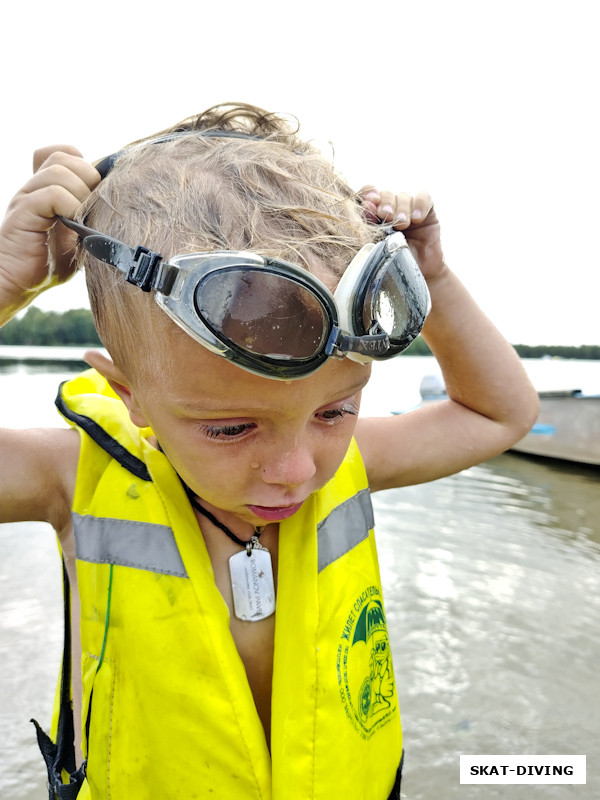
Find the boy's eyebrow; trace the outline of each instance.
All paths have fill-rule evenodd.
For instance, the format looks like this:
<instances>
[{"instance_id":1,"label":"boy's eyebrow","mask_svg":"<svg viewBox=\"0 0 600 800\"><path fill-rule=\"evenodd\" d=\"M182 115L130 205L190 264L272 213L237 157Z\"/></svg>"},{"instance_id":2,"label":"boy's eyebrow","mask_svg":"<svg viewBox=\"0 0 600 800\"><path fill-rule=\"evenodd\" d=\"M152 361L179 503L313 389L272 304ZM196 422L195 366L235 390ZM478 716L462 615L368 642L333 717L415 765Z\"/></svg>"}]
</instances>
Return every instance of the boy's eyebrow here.
<instances>
[{"instance_id":1,"label":"boy's eyebrow","mask_svg":"<svg viewBox=\"0 0 600 800\"><path fill-rule=\"evenodd\" d=\"M241 406L228 403L226 399L222 400L207 396L206 398L195 400L186 400L182 398L175 399L175 403L183 410L190 412L223 413L230 413L237 416L255 413L270 407L267 401L264 405L255 405L245 404ZM350 386L340 392L331 400L322 405L338 402L345 398L354 396L364 388L368 382L369 376L366 376L355 382Z\"/></svg>"}]
</instances>

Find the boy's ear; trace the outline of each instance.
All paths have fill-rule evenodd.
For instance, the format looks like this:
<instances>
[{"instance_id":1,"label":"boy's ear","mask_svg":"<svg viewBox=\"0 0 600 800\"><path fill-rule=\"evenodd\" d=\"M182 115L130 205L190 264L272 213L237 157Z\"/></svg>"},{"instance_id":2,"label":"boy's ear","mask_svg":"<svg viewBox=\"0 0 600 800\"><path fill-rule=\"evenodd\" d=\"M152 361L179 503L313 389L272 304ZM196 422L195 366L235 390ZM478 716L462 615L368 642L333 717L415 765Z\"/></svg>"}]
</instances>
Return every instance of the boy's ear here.
<instances>
[{"instance_id":1,"label":"boy's ear","mask_svg":"<svg viewBox=\"0 0 600 800\"><path fill-rule=\"evenodd\" d=\"M129 412L130 417L133 423L140 428L149 427L149 423L140 408L131 387L131 383L121 370L111 359L96 351L87 351L84 357L86 362L107 380L112 389L120 398L126 406Z\"/></svg>"}]
</instances>

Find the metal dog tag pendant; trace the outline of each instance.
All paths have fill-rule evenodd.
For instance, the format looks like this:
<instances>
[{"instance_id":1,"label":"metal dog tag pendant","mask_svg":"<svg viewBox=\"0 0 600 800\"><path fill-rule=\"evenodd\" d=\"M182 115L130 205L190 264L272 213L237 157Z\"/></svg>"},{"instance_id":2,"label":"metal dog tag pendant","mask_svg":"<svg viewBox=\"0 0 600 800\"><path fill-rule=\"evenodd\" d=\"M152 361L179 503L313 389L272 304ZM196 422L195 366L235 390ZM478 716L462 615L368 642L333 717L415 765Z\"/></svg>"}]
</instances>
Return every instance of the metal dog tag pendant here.
<instances>
[{"instance_id":1,"label":"metal dog tag pendant","mask_svg":"<svg viewBox=\"0 0 600 800\"><path fill-rule=\"evenodd\" d=\"M267 618L275 612L275 596L272 563L270 553L265 548L253 546L249 551L241 551L230 558L229 563L235 614L240 619L246 621L257 621Z\"/></svg>"}]
</instances>

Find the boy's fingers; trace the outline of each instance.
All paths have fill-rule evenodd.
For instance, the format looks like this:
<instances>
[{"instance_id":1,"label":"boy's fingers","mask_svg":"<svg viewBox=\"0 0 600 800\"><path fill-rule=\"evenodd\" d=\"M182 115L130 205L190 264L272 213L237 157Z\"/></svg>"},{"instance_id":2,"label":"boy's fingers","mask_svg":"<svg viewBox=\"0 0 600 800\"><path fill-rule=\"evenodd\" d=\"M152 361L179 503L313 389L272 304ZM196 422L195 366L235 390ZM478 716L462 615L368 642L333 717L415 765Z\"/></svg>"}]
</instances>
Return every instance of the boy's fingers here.
<instances>
[{"instance_id":1,"label":"boy's fingers","mask_svg":"<svg viewBox=\"0 0 600 800\"><path fill-rule=\"evenodd\" d=\"M377 206L377 212L380 219L386 222L390 222L396 217L397 196L388 191L381 191L380 193L379 202Z\"/></svg>"},{"instance_id":2,"label":"boy's fingers","mask_svg":"<svg viewBox=\"0 0 600 800\"><path fill-rule=\"evenodd\" d=\"M371 185L366 185L361 188L357 193L359 197L363 200L368 200L377 203L379 202L380 192L375 186Z\"/></svg>"},{"instance_id":3,"label":"boy's fingers","mask_svg":"<svg viewBox=\"0 0 600 800\"><path fill-rule=\"evenodd\" d=\"M40 158L46 156L41 165L14 198L12 205L22 207L30 214L49 219L57 215L70 216L76 213L81 203L85 201L101 179L97 170L80 156L62 151L46 148L37 152Z\"/></svg>"},{"instance_id":4,"label":"boy's fingers","mask_svg":"<svg viewBox=\"0 0 600 800\"><path fill-rule=\"evenodd\" d=\"M47 156L35 172L33 176L21 191L25 192L34 191L41 187L56 184L70 189L76 197L83 201L100 181L100 176L95 167L81 157L76 149L72 147L73 153L68 153L50 148L45 148L36 152ZM73 181L73 175L77 180Z\"/></svg>"},{"instance_id":5,"label":"boy's fingers","mask_svg":"<svg viewBox=\"0 0 600 800\"><path fill-rule=\"evenodd\" d=\"M423 223L431 212L433 207L433 201L428 193L422 191L413 196L408 193L395 193L388 191L381 191L370 184L361 188L358 193L361 199L365 215L369 222L384 222L390 224L397 230L404 230L413 225L419 225Z\"/></svg>"},{"instance_id":6,"label":"boy's fingers","mask_svg":"<svg viewBox=\"0 0 600 800\"><path fill-rule=\"evenodd\" d=\"M411 194L407 193L401 193L394 195L395 204L394 205L394 214L388 221L393 222L393 227L398 230L402 230L406 228L411 224L413 208L413 198Z\"/></svg>"},{"instance_id":7,"label":"boy's fingers","mask_svg":"<svg viewBox=\"0 0 600 800\"><path fill-rule=\"evenodd\" d=\"M373 185L368 185L362 187L357 193L358 197L359 197L364 217L369 224L378 224L380 221L377 212L377 206L379 202L379 192Z\"/></svg>"},{"instance_id":8,"label":"boy's fingers","mask_svg":"<svg viewBox=\"0 0 600 800\"><path fill-rule=\"evenodd\" d=\"M61 144L56 144L43 147L36 150L33 156L33 168L34 172L37 172L48 158L56 152L60 152L83 158L82 154L78 149L71 145Z\"/></svg>"},{"instance_id":9,"label":"boy's fingers","mask_svg":"<svg viewBox=\"0 0 600 800\"><path fill-rule=\"evenodd\" d=\"M46 157L39 168L11 202L8 210L16 213L12 220L17 220L25 227L20 227L18 223L12 223L20 230L46 230L52 226L45 221L51 220L57 215L71 217L76 214L82 202L86 200L101 178L94 167L79 156L50 148L46 148L37 152L40 158ZM28 217L30 227L22 221Z\"/></svg>"},{"instance_id":10,"label":"boy's fingers","mask_svg":"<svg viewBox=\"0 0 600 800\"><path fill-rule=\"evenodd\" d=\"M14 307L21 307L27 294L33 291L37 292L68 279L73 273L72 255L77 236L60 225L47 236L55 224L57 216L73 217L101 179L96 169L82 158L78 150L71 146L55 145L36 151L34 158L35 173L10 202L7 213L0 227L0 273L5 289L5 295Z\"/></svg>"},{"instance_id":11,"label":"boy's fingers","mask_svg":"<svg viewBox=\"0 0 600 800\"><path fill-rule=\"evenodd\" d=\"M15 199L25 198L37 205L52 202L55 196L59 199L65 197L65 192L70 195L80 204L90 195L91 189L86 181L72 170L57 164L45 168L37 172L23 187ZM65 213L63 210L57 213Z\"/></svg>"},{"instance_id":12,"label":"boy's fingers","mask_svg":"<svg viewBox=\"0 0 600 800\"><path fill-rule=\"evenodd\" d=\"M81 204L81 200L64 187L53 185L25 195L15 198L9 209L6 219L15 231L32 232L41 232L49 230L54 224L56 215L71 217L76 214Z\"/></svg>"},{"instance_id":13,"label":"boy's fingers","mask_svg":"<svg viewBox=\"0 0 600 800\"><path fill-rule=\"evenodd\" d=\"M373 204L374 210L379 220L388 223L394 223L395 228L401 229L410 225L411 217L413 210L413 197L408 193L402 193L396 194L390 191L377 191L369 187L367 192L362 190L360 195L364 197L363 204Z\"/></svg>"},{"instance_id":14,"label":"boy's fingers","mask_svg":"<svg viewBox=\"0 0 600 800\"><path fill-rule=\"evenodd\" d=\"M415 224L419 224L425 221L433 208L433 201L430 195L427 192L421 191L414 196L413 201L412 222Z\"/></svg>"},{"instance_id":15,"label":"boy's fingers","mask_svg":"<svg viewBox=\"0 0 600 800\"><path fill-rule=\"evenodd\" d=\"M417 226L423 224L429 215L433 207L433 202L430 196L427 192L420 192L413 196L405 193L397 195L396 212L395 221L393 227L398 230L405 230L412 226Z\"/></svg>"}]
</instances>

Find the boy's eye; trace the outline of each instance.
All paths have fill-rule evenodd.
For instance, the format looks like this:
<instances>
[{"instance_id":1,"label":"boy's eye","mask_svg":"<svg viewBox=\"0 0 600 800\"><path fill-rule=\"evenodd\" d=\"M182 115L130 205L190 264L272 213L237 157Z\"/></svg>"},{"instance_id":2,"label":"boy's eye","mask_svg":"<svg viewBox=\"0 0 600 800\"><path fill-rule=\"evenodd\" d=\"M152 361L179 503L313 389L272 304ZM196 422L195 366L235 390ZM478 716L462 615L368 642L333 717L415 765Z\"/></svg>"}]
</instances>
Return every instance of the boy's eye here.
<instances>
[{"instance_id":1,"label":"boy's eye","mask_svg":"<svg viewBox=\"0 0 600 800\"><path fill-rule=\"evenodd\" d=\"M341 409L329 409L319 413L324 420L331 420L342 417L345 412Z\"/></svg>"},{"instance_id":2,"label":"boy's eye","mask_svg":"<svg viewBox=\"0 0 600 800\"><path fill-rule=\"evenodd\" d=\"M249 423L239 423L241 424L216 426L206 425L201 426L202 433L209 439L215 439L219 438L224 439L230 439L239 438L251 430L254 426Z\"/></svg>"},{"instance_id":3,"label":"boy's eye","mask_svg":"<svg viewBox=\"0 0 600 800\"><path fill-rule=\"evenodd\" d=\"M355 416L357 413L357 407L353 404L346 404L340 407L327 409L318 412L318 416L325 421L334 421L343 417L346 415L351 415Z\"/></svg>"}]
</instances>

